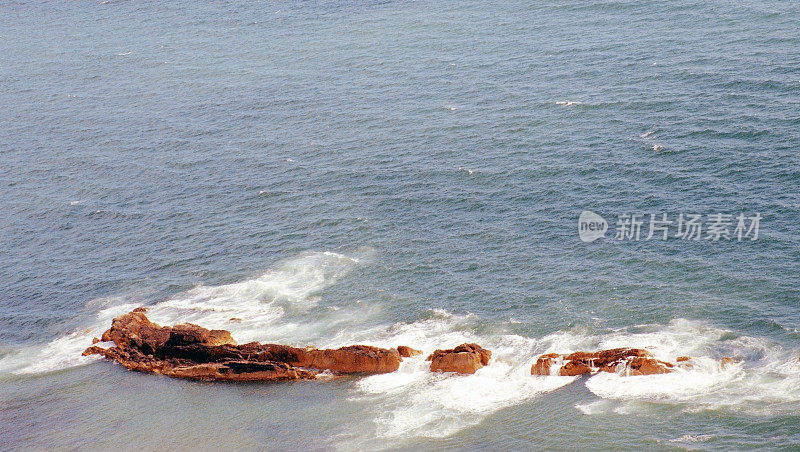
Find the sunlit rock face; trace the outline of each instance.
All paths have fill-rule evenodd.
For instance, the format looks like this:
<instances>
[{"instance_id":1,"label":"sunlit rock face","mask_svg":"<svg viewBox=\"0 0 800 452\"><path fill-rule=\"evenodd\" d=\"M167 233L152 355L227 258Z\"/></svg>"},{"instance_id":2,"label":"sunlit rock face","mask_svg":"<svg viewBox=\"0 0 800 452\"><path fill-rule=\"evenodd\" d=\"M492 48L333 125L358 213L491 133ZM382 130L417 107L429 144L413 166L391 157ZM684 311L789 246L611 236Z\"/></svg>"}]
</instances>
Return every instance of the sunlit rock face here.
<instances>
[{"instance_id":1,"label":"sunlit rock face","mask_svg":"<svg viewBox=\"0 0 800 452\"><path fill-rule=\"evenodd\" d=\"M166 375L172 377L201 380L242 381L294 380L314 378L319 371L329 371L335 374L369 373L383 373L396 371L402 358L397 350L360 345L356 345L333 349L297 348L286 345L251 343L237 345L229 332L222 330L210 330L194 324L181 324L171 327L158 325L147 319L144 308L138 308L131 312L115 318L110 329L102 335L102 340L115 344L107 349L95 344L85 351L84 355L98 354L119 363L128 369Z\"/></svg>"}]
</instances>

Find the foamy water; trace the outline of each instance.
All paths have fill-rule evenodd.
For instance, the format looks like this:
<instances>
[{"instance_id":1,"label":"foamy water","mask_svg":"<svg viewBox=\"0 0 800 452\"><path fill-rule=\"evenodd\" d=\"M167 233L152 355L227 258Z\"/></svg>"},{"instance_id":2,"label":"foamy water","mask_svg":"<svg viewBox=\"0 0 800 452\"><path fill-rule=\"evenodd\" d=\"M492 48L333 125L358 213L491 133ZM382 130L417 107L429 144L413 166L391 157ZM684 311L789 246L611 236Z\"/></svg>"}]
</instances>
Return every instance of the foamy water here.
<instances>
[{"instance_id":1,"label":"foamy water","mask_svg":"<svg viewBox=\"0 0 800 452\"><path fill-rule=\"evenodd\" d=\"M486 416L503 408L526 402L540 394L554 390L573 381L574 377L535 377L530 375L530 364L536 358L537 340L513 335L485 336L462 332L457 328L465 319L439 312L436 318L407 325L395 325L387 338L381 338L380 343L410 344L423 350L423 354L403 361L398 372L362 378L357 386L375 406L382 407L376 415L377 434L382 437L446 437L468 426L477 424ZM465 342L475 342L493 351L490 365L478 370L474 375L464 376L430 372L425 356L437 348L449 348Z\"/></svg>"}]
</instances>

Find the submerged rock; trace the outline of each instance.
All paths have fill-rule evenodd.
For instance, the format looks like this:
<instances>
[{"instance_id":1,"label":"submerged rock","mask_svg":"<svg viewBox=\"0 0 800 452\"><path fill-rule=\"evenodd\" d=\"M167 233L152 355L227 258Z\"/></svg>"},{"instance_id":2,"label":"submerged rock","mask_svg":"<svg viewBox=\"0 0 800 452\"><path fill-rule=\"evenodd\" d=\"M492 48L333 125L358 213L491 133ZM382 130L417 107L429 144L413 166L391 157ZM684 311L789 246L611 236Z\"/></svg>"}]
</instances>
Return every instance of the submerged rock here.
<instances>
[{"instance_id":1,"label":"submerged rock","mask_svg":"<svg viewBox=\"0 0 800 452\"><path fill-rule=\"evenodd\" d=\"M128 369L166 375L172 377L202 380L237 381L261 381L311 379L320 371L325 370L340 374L361 373L383 373L396 371L402 358L397 350L358 345L332 349L298 348L285 345L252 342L238 346L229 332L224 330L211 330L192 324L181 324L173 327L161 326L150 321L144 314L145 310L138 308L131 312L115 318L110 329L103 334L102 341L113 342L114 346L106 348L95 345L88 348L83 355L97 354L118 362Z\"/></svg>"},{"instance_id":2,"label":"submerged rock","mask_svg":"<svg viewBox=\"0 0 800 452\"><path fill-rule=\"evenodd\" d=\"M720 365L721 369L725 369L732 365L736 363L736 362L733 358L729 357L724 357L720 359Z\"/></svg>"},{"instance_id":3,"label":"submerged rock","mask_svg":"<svg viewBox=\"0 0 800 452\"><path fill-rule=\"evenodd\" d=\"M531 369L531 375L548 375L575 376L601 371L606 372L619 372L629 375L646 375L667 373L673 370L674 364L654 359L650 353L644 349L628 348L618 348L588 353L584 352L575 352L567 355L553 353L541 355ZM554 366L559 366L556 373Z\"/></svg>"},{"instance_id":4,"label":"submerged rock","mask_svg":"<svg viewBox=\"0 0 800 452\"><path fill-rule=\"evenodd\" d=\"M410 347L401 345L401 346L396 347L401 357L410 357L422 354L422 351L414 349Z\"/></svg>"},{"instance_id":5,"label":"submerged rock","mask_svg":"<svg viewBox=\"0 0 800 452\"><path fill-rule=\"evenodd\" d=\"M479 369L488 364L491 355L491 351L484 349L478 345L473 343L466 343L458 346L453 349L443 350L436 350L425 359L431 361L430 370L433 372L454 372L464 374L473 374Z\"/></svg>"}]
</instances>

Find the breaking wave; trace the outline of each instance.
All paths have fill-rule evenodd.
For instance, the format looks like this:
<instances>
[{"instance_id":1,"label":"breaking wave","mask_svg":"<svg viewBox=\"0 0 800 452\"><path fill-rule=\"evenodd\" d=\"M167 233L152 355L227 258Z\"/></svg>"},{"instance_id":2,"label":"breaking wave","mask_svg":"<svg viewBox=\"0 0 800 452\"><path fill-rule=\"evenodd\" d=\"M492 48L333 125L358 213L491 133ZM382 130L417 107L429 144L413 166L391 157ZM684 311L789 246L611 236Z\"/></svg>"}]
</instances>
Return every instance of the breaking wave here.
<instances>
[{"instance_id":1,"label":"breaking wave","mask_svg":"<svg viewBox=\"0 0 800 452\"><path fill-rule=\"evenodd\" d=\"M351 257L331 252L312 252L287 260L258 277L237 283L214 286L199 286L148 307L148 318L159 324L195 323L211 329L227 329L241 342L256 340L266 341L285 337L291 329L298 328L298 323L286 322L277 326L276 322L287 314L306 312L318 304L314 294L329 286L346 274L358 263L360 257ZM105 300L103 304L113 305L98 312L88 328L82 328L42 346L24 349L0 359L0 373L31 374L50 372L91 362L100 358L94 356L82 357L80 353L91 344L92 338L100 336L110 325L113 318L143 304L138 302L134 303Z\"/></svg>"},{"instance_id":2,"label":"breaking wave","mask_svg":"<svg viewBox=\"0 0 800 452\"><path fill-rule=\"evenodd\" d=\"M372 401L377 436L390 438L403 437L446 437L466 427L477 424L488 415L506 407L526 402L543 393L555 390L574 381L576 377L535 377L530 375L530 364L538 355L539 341L516 335L487 335L470 333L470 325L478 319L473 315L459 316L435 309L431 318L408 324L397 324L389 327L377 341L385 346L410 345L423 350L423 354L403 361L397 372L363 378L357 382L358 398ZM491 363L470 376L460 376L431 373L425 357L437 348L452 347L465 342L476 342L492 351Z\"/></svg>"}]
</instances>

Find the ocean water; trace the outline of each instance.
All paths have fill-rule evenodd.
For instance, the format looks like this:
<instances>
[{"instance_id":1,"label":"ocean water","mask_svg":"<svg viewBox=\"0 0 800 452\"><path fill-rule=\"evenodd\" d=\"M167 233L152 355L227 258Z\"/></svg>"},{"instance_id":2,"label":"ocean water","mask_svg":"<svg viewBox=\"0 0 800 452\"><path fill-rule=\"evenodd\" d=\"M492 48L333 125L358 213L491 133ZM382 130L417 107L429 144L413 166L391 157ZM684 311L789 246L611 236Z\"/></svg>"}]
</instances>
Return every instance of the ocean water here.
<instances>
[{"instance_id":1,"label":"ocean water","mask_svg":"<svg viewBox=\"0 0 800 452\"><path fill-rule=\"evenodd\" d=\"M721 450L800 447L800 9L794 1L419 1L9 1L0 6L0 449L290 449L330 450L575 449ZM115 316L143 304L159 324L187 322L231 330L236 339L331 347L359 343L383 346L409 345L427 352L473 340L494 352L491 363L472 376L430 374L422 356L405 360L396 374L296 383L220 384L182 381L125 371L118 365L79 355ZM540 354L622 346L646 347L660 359L695 356L694 369L652 376L533 377L529 368ZM615 219L624 213L761 214L758 240L614 240ZM589 244L579 240L577 219L587 209L609 220L611 233ZM737 364L722 368L720 357L735 357Z\"/></svg>"}]
</instances>

